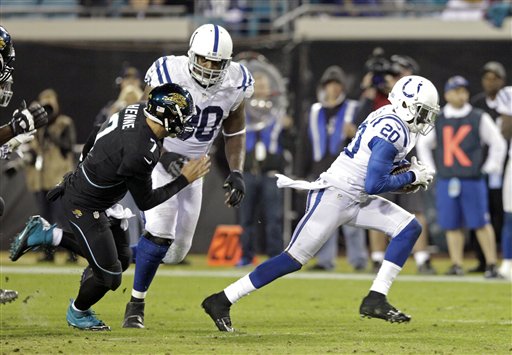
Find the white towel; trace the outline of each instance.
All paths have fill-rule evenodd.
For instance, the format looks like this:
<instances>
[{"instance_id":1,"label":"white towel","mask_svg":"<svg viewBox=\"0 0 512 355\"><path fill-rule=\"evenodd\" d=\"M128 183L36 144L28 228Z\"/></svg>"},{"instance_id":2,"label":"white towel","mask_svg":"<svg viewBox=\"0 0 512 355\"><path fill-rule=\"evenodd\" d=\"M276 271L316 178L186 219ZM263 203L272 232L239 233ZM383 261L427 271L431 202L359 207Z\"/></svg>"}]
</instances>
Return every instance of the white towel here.
<instances>
[{"instance_id":1,"label":"white towel","mask_svg":"<svg viewBox=\"0 0 512 355\"><path fill-rule=\"evenodd\" d=\"M288 187L300 190L317 190L330 187L333 186L326 181L322 179L312 182L307 181L303 180L294 180L284 175L280 174L274 174L277 178L277 183L278 188L283 188Z\"/></svg>"},{"instance_id":2,"label":"white towel","mask_svg":"<svg viewBox=\"0 0 512 355\"><path fill-rule=\"evenodd\" d=\"M128 223L129 225L128 219L133 217L136 215L128 208L123 208L123 206L119 204L116 204L109 208L110 209L105 210L105 212L107 216L115 218L121 220L120 225L121 227L125 232L128 228Z\"/></svg>"}]
</instances>

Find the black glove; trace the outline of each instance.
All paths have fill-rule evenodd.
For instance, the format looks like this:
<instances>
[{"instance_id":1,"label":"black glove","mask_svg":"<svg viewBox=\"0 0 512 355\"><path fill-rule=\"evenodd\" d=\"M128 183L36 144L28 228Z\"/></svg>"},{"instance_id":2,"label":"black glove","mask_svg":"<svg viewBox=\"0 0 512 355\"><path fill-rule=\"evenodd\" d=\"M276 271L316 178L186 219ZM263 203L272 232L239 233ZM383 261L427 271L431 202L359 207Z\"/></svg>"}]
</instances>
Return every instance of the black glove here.
<instances>
[{"instance_id":1,"label":"black glove","mask_svg":"<svg viewBox=\"0 0 512 355\"><path fill-rule=\"evenodd\" d=\"M24 133L26 133L45 125L48 123L48 117L47 113L41 105L37 103L33 103L28 109L24 100L19 107L15 112L14 110L13 116L9 124L13 132L14 136Z\"/></svg>"},{"instance_id":2,"label":"black glove","mask_svg":"<svg viewBox=\"0 0 512 355\"><path fill-rule=\"evenodd\" d=\"M228 206L233 207L238 207L243 199L245 194L245 185L241 171L232 171L227 178L224 183L223 188L227 190L226 194L227 198L225 202Z\"/></svg>"},{"instance_id":3,"label":"black glove","mask_svg":"<svg viewBox=\"0 0 512 355\"><path fill-rule=\"evenodd\" d=\"M163 152L160 158L159 162L163 165L167 172L171 174L173 177L177 177L181 175L181 171L184 165L188 160L185 156L177 153L167 152Z\"/></svg>"}]
</instances>

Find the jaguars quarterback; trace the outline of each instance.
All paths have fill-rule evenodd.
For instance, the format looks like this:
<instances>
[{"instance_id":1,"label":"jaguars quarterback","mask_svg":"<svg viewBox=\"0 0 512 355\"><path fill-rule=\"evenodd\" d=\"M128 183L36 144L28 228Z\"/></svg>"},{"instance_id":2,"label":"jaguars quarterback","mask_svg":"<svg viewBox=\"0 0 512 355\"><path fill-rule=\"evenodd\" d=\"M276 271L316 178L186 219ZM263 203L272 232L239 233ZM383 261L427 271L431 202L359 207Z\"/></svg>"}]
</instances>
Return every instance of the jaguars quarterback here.
<instances>
[{"instance_id":1,"label":"jaguars quarterback","mask_svg":"<svg viewBox=\"0 0 512 355\"><path fill-rule=\"evenodd\" d=\"M76 328L91 330L110 330L104 322L98 319L90 307L96 303L110 290L116 290L121 283L122 273L129 265L130 254L128 240L124 244L114 237L105 211L118 202L129 190L140 210L150 209L168 199L189 184L202 177L209 171L210 162L207 156L200 156L184 165L180 175L174 180L154 189L152 185L151 174L159 159L162 147L162 139L168 136L180 137L186 130L186 122L193 112L193 101L190 93L176 84L165 84L155 88L150 92L146 103L133 104L114 114L101 127L89 152L73 173L66 175L61 183L47 194L50 200L61 199L65 216L75 237L62 233L60 245L73 250L73 242L78 246L78 254L86 258L90 265L82 276L78 296L69 305L66 316L69 325ZM15 258L35 246L52 242L53 233L21 233L13 243L11 254ZM48 240L34 240L38 238L45 239L49 236Z\"/></svg>"},{"instance_id":2,"label":"jaguars quarterback","mask_svg":"<svg viewBox=\"0 0 512 355\"><path fill-rule=\"evenodd\" d=\"M159 186L175 179L173 172L182 162L208 153L217 135L221 130L225 141L225 153L231 171L224 184L227 191L225 203L231 207L238 207L244 197L245 187L242 175L245 156L245 121L244 100L253 94L253 79L246 67L232 61L233 44L230 35L223 27L212 24L205 24L196 29L191 36L187 56L164 56L156 60L148 70L145 77L146 93L155 86L171 82L181 85L190 92L194 100L196 112L189 121L190 130L182 140L171 138L164 139L164 152L152 175L154 185ZM182 190L169 200L145 212L145 233L140 239L136 249L136 264L134 282L131 298L126 307L123 326L127 328L143 328L145 300L148 289L162 260L166 263L178 263L183 260L190 248L200 212L202 200L202 180L197 180Z\"/></svg>"},{"instance_id":3,"label":"jaguars quarterback","mask_svg":"<svg viewBox=\"0 0 512 355\"><path fill-rule=\"evenodd\" d=\"M362 301L359 310L361 317L380 318L390 322L409 322L411 317L392 306L387 300L387 295L394 280L402 268L421 232L421 226L414 216L397 205L376 195L383 192L403 190L405 186L414 185L427 188L432 180L434 171L413 157L408 171L395 175L390 173L398 166L405 164L404 158L414 146L420 134L425 135L432 129L439 110L437 90L429 80L420 76L405 76L395 84L389 96L390 104L371 113L359 127L356 135L351 142L340 154L327 171L322 173L316 182L294 181L284 176L278 177L278 186L300 188L310 190L305 214L298 224L285 251L261 264L253 271L221 291L204 299L201 305L220 331L233 331L229 308L241 298L282 276L298 270L310 260L336 229L345 224L362 228L375 229L383 232L392 239L385 253L385 259L373 282L369 293Z\"/></svg>"},{"instance_id":4,"label":"jaguars quarterback","mask_svg":"<svg viewBox=\"0 0 512 355\"><path fill-rule=\"evenodd\" d=\"M31 140L36 129L47 124L48 120L47 113L39 104L33 103L28 109L23 101L19 109L15 110L9 123L0 127L0 159L7 159L10 153L20 145ZM7 107L13 95L12 87L13 83L13 79L12 74L14 70L15 53L13 41L9 33L4 27L0 26L0 107ZM15 300L18 296L17 291L0 289L0 305ZM0 196L0 216L2 216L4 211L5 205L3 198Z\"/></svg>"}]
</instances>

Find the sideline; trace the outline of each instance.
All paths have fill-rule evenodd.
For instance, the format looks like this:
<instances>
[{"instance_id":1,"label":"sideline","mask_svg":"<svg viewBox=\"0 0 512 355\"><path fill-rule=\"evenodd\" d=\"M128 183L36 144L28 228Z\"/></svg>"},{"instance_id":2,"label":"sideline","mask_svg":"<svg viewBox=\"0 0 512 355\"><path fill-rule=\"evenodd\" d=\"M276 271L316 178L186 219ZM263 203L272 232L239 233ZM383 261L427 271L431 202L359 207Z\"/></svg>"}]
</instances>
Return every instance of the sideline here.
<instances>
[{"instance_id":1,"label":"sideline","mask_svg":"<svg viewBox=\"0 0 512 355\"><path fill-rule=\"evenodd\" d=\"M510 283L506 280L496 279L487 280L482 275L478 276L456 276L434 275L400 275L396 278L402 282L436 282L459 283L478 283L482 284L495 283ZM159 277L200 277L239 278L246 274L251 270L173 270L166 268L159 268L158 273ZM1 265L0 270L3 278L7 274L35 274L68 275L80 275L84 269L80 267L56 266L57 267L5 266ZM301 271L284 277L292 279L317 280L356 280L360 281L373 280L375 276L374 274L341 273L327 272L313 272ZM132 266L123 275L134 275L134 267Z\"/></svg>"}]
</instances>

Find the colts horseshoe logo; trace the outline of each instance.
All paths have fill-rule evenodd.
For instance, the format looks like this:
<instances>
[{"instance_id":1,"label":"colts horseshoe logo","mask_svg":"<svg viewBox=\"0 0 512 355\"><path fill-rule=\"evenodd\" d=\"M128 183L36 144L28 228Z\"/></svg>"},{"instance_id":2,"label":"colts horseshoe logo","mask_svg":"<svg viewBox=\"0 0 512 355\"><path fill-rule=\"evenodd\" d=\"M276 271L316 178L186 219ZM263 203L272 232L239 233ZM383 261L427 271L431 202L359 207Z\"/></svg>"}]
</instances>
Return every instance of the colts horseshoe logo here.
<instances>
[{"instance_id":1,"label":"colts horseshoe logo","mask_svg":"<svg viewBox=\"0 0 512 355\"><path fill-rule=\"evenodd\" d=\"M402 88L402 92L406 97L410 98L414 97L415 94L410 94L405 91L406 87L412 80L412 78L411 78L406 82L405 82ZM417 89L417 93L419 93L420 89L423 84L420 82L418 85Z\"/></svg>"}]
</instances>

